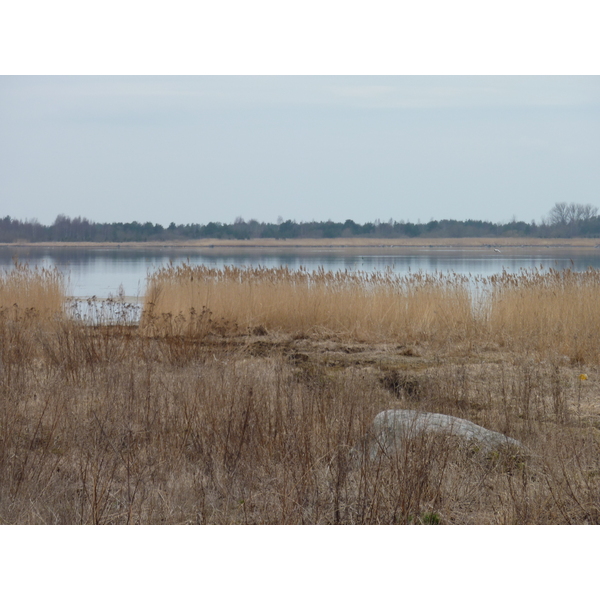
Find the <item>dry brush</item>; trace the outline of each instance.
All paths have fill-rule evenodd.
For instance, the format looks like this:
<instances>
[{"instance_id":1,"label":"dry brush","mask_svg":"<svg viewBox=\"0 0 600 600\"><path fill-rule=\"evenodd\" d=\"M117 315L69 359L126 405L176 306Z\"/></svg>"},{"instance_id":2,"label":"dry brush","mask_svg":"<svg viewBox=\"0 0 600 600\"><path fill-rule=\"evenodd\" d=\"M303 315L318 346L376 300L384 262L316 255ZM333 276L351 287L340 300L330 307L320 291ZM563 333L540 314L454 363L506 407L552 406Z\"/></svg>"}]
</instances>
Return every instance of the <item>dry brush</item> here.
<instances>
[{"instance_id":1,"label":"dry brush","mask_svg":"<svg viewBox=\"0 0 600 600\"><path fill-rule=\"evenodd\" d=\"M488 283L488 296L475 298L469 280L441 277L291 272L286 270L197 270L183 266L151 279L141 327L116 310L109 325L30 305L27 320L19 310L0 312L0 520L4 523L479 523L597 523L600 519L600 468L595 376L598 360L592 343L571 345L564 326L545 331L550 315L561 315L576 299L583 304L566 315L568 326L579 332L585 324L593 341L596 310L590 299L596 285L596 274L549 273L519 277L506 275ZM381 410L396 407L451 414L518 439L531 451L528 455L483 452L475 446L464 446L449 437L426 435L407 440L401 451L369 457L373 417ZM354 350L352 343L368 350L379 346L396 367L376 360L327 361L332 348ZM589 380L578 379L578 360L585 361ZM29 270L26 280L45 277ZM538 298L527 310L528 293Z\"/></svg>"}]
</instances>

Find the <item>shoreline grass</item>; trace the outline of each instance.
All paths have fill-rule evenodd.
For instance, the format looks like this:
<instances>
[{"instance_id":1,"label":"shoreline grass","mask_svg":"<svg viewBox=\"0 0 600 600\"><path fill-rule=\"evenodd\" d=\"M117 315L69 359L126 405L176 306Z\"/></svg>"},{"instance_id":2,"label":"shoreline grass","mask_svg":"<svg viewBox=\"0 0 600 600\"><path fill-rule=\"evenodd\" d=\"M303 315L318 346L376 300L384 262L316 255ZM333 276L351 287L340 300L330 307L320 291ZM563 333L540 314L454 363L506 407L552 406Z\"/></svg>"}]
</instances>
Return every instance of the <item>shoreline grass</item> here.
<instances>
[{"instance_id":1,"label":"shoreline grass","mask_svg":"<svg viewBox=\"0 0 600 600\"><path fill-rule=\"evenodd\" d=\"M39 268L30 269L26 264L16 263L12 270L0 270L0 313L11 313L14 319L18 314L27 314L31 316L35 313L37 319L43 321L64 314L67 296L67 283L64 276L56 269Z\"/></svg>"},{"instance_id":2,"label":"shoreline grass","mask_svg":"<svg viewBox=\"0 0 600 600\"><path fill-rule=\"evenodd\" d=\"M206 238L195 240L174 240L155 242L28 242L0 243L0 247L58 247L107 248L192 248L205 249L246 248L333 248L341 249L364 248L426 248L433 247L466 248L572 248L595 249L599 245L598 238L548 238L514 237L499 238L491 237L463 238L302 238L286 239L260 238L245 240L229 240Z\"/></svg>"},{"instance_id":3,"label":"shoreline grass","mask_svg":"<svg viewBox=\"0 0 600 600\"><path fill-rule=\"evenodd\" d=\"M0 524L599 524L600 518L600 367L595 349L599 326L595 302L598 273L553 272L501 277L489 282L491 310L475 310L467 278L385 279L387 275L328 275L266 270L252 272L207 270L200 272L185 267L159 272L153 284L172 282L172 289L162 298L172 317L158 315L158 299L139 326L116 308L100 314L92 324L41 310L26 325L21 313L0 312ZM373 419L380 410L402 408L453 415L516 438L531 450L530 456L500 452L490 455L446 437L427 435L407 441L400 451L369 459L368 447ZM197 315L194 327L176 318L177 300L186 312L200 273L217 303ZM402 326L384 327L391 314L390 299L401 306ZM44 275L22 268L18 280L24 288Z\"/></svg>"},{"instance_id":4,"label":"shoreline grass","mask_svg":"<svg viewBox=\"0 0 600 600\"><path fill-rule=\"evenodd\" d=\"M598 363L600 356L600 273L593 269L581 272L534 269L515 274L505 272L490 277L468 276L451 273L397 275L390 271L373 273L357 271L336 272L258 268L227 267L220 269L185 264L160 268L149 276L141 327L152 335L169 334L203 336L215 328L230 332L264 330L300 336L317 333L373 342L426 342L444 345L465 342L471 344L496 344L509 350L527 349L547 355L554 353L566 355L575 363Z\"/></svg>"},{"instance_id":5,"label":"shoreline grass","mask_svg":"<svg viewBox=\"0 0 600 600\"><path fill-rule=\"evenodd\" d=\"M398 276L389 271L382 273L308 271L303 269L291 270L285 267L273 269L259 267L215 269L185 265L160 268L149 277L145 301L142 328L158 333L163 323L171 331L189 333L206 325L208 319L236 330L260 329L282 331L299 335L316 332L340 334L350 338L369 339L394 338L406 332L427 334L433 328L448 330L461 326L470 301L463 276L421 275Z\"/></svg>"}]
</instances>

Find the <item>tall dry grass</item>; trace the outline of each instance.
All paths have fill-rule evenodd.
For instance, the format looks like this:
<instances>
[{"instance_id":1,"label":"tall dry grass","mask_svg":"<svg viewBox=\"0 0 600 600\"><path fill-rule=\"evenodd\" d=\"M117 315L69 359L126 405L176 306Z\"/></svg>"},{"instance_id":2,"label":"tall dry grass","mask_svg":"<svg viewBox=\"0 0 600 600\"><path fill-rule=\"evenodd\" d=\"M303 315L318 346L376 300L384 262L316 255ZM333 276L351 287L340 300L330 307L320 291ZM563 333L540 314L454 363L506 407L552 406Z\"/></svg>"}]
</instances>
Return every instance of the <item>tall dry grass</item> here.
<instances>
[{"instance_id":1,"label":"tall dry grass","mask_svg":"<svg viewBox=\"0 0 600 600\"><path fill-rule=\"evenodd\" d=\"M105 331L74 323L40 347L35 363L15 353L7 355L0 370L0 523L122 524L131 523L281 524L536 523L600 523L600 452L596 428L578 425L572 406L558 419L554 398L569 395L567 372L557 371L533 361L518 367L493 365L471 368L451 364L423 372L409 399L388 391L375 371L350 369L331 372L318 363L299 362L291 351L258 358L237 347L185 346L184 341L138 336L124 329ZM485 455L445 437L425 436L407 441L399 451L370 458L369 447L372 420L379 410L400 405L461 416L516 437L531 449L532 456Z\"/></svg>"},{"instance_id":2,"label":"tall dry grass","mask_svg":"<svg viewBox=\"0 0 600 600\"><path fill-rule=\"evenodd\" d=\"M293 270L283 267L273 269L226 267L218 269L185 265L161 268L150 276L146 295L144 327L159 329L169 323L170 330L182 333L193 331L202 315L204 326L209 316L212 323L221 323L241 330L263 328L298 334L321 333L336 333L355 338L369 340L406 336L414 338L433 335L462 336L470 325L471 312L468 279L458 275L449 276L420 274L401 276L389 272L328 272L322 269L312 272L303 269Z\"/></svg>"},{"instance_id":3,"label":"tall dry grass","mask_svg":"<svg viewBox=\"0 0 600 600\"><path fill-rule=\"evenodd\" d=\"M33 362L40 352L40 345L45 336L52 335L52 331L64 315L67 300L65 279L57 269L32 269L24 264L16 263L12 270L0 270L0 370L6 386L17 386L27 365ZM0 427L0 437L3 435ZM7 401L5 396L2 401Z\"/></svg>"},{"instance_id":4,"label":"tall dry grass","mask_svg":"<svg viewBox=\"0 0 600 600\"><path fill-rule=\"evenodd\" d=\"M574 363L598 362L600 358L600 271L591 268L584 272L575 272L571 270L529 270L516 275L504 273L499 276L489 278L490 293L486 323L488 336L508 348L522 347L546 353L553 352L568 356Z\"/></svg>"},{"instance_id":5,"label":"tall dry grass","mask_svg":"<svg viewBox=\"0 0 600 600\"><path fill-rule=\"evenodd\" d=\"M57 269L35 268L31 269L27 264L16 263L13 269L0 271L0 312L13 318L27 313L41 319L47 319L64 312L67 294L67 283L64 276Z\"/></svg>"},{"instance_id":6,"label":"tall dry grass","mask_svg":"<svg viewBox=\"0 0 600 600\"><path fill-rule=\"evenodd\" d=\"M162 268L150 276L142 326L151 333L203 334L218 326L220 331L245 331L254 329L283 332L299 335L332 333L349 338L368 341L431 341L440 343L497 344L501 347L567 355L573 362L598 362L600 355L600 273L592 269L582 273L540 269L513 274L505 273L487 278L452 274L422 274L397 275L388 271L383 273L306 271L302 270L227 267L216 269L183 265Z\"/></svg>"},{"instance_id":7,"label":"tall dry grass","mask_svg":"<svg viewBox=\"0 0 600 600\"><path fill-rule=\"evenodd\" d=\"M324 524L433 523L600 523L600 442L593 366L587 381L551 347L566 339L564 331L595 323L594 291L598 274L533 273L486 280L487 295L476 297L480 280L441 277L310 273L281 270L196 270L185 267L166 269L152 292L141 329L125 311L111 309L91 319L30 319L28 327L4 314L0 320L0 523L320 523ZM427 435L407 441L398 451L371 458L372 420L380 410L395 407L417 409L465 418L520 440L530 451L528 455L485 454L445 437ZM405 363L391 370L376 360L330 365L318 333L338 331L340 352L353 349L342 338L353 336L383 340L395 339L439 340L448 345L446 354L435 352L409 372ZM490 361L452 351L452 345L474 340L504 342L504 354ZM265 352L253 336L230 337L231 330L260 327L285 330ZM566 325L547 332L550 315L561 316L567 310ZM318 335L310 351L311 340L293 339L304 330ZM586 361L594 356L591 342L582 355ZM394 344L389 353L409 360ZM353 329L352 318L362 318L361 324ZM202 340L202 334L226 333ZM586 310L572 309L577 300ZM206 275L196 288L197 274ZM540 361L540 348L549 355Z\"/></svg>"}]
</instances>

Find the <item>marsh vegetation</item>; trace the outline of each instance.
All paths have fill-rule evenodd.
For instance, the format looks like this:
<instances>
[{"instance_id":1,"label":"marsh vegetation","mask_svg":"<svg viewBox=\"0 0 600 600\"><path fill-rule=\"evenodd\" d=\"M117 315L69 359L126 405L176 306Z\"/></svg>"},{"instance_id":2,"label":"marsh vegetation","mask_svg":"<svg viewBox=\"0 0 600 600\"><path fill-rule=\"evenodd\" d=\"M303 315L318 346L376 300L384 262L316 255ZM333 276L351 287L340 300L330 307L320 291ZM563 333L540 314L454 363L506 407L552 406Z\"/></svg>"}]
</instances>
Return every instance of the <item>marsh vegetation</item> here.
<instances>
[{"instance_id":1,"label":"marsh vegetation","mask_svg":"<svg viewBox=\"0 0 600 600\"><path fill-rule=\"evenodd\" d=\"M485 279L461 276L307 272L284 269L212 269L186 265L158 270L149 279L141 321L132 318L133 308L116 298L85 314L69 309L65 282L57 272L17 268L0 278L0 522L5 523L107 523L452 524L597 523L600 519L600 404L598 380L600 337L600 272L534 271ZM425 435L407 440L400 451L371 457L367 451L374 415L388 408L407 408L458 416L517 439L530 449L526 454L499 452L490 454L449 437Z\"/></svg>"}]
</instances>

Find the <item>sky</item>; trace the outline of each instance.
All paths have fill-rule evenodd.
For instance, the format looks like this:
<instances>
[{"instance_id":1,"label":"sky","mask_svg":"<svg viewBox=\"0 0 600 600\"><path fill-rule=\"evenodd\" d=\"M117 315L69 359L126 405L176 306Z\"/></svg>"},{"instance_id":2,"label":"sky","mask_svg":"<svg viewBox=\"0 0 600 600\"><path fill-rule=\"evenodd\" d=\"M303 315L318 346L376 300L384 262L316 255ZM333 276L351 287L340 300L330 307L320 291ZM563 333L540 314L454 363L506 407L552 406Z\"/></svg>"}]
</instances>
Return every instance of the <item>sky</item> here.
<instances>
[{"instance_id":1,"label":"sky","mask_svg":"<svg viewBox=\"0 0 600 600\"><path fill-rule=\"evenodd\" d=\"M284 220L425 221L433 219L538 220L558 201L600 205L600 76L5 76L0 80L0 215L51 223L59 213L100 222L124 221L193 223L230 222L239 217L271 222Z\"/></svg>"}]
</instances>

